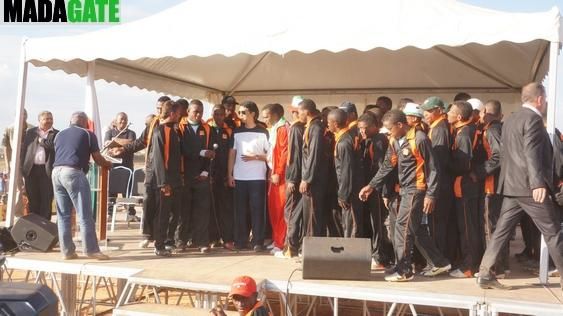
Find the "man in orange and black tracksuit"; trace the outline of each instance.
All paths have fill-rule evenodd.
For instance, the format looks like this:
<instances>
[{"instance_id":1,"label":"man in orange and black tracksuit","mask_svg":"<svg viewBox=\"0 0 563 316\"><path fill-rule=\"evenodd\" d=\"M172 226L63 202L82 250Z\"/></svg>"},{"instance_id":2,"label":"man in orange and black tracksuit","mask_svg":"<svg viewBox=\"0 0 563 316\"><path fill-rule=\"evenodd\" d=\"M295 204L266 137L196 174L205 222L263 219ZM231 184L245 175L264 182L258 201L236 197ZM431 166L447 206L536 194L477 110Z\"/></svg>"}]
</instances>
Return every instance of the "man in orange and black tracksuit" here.
<instances>
[{"instance_id":1,"label":"man in orange and black tracksuit","mask_svg":"<svg viewBox=\"0 0 563 316\"><path fill-rule=\"evenodd\" d=\"M454 177L454 199L461 254L461 261L457 264L457 269L451 272L449 276L460 278L468 278L472 277L478 266L480 260L478 252L480 246L481 238L479 234L478 220L479 193L481 189L476 182L472 179L470 175L472 171L472 160L474 157L474 149L476 142L476 126L472 120L473 110L470 104L464 101L456 101L451 107L448 113L448 121L455 127L454 138L454 144L452 150L452 158L449 165L449 170Z\"/></svg>"},{"instance_id":2,"label":"man in orange and black tracksuit","mask_svg":"<svg viewBox=\"0 0 563 316\"><path fill-rule=\"evenodd\" d=\"M451 149L453 144L450 126L444 113L445 109L445 104L439 97L430 97L424 101L420 108L424 111L424 117L430 128L428 136L432 143L432 147L438 168L440 170L438 196L435 207L429 222L430 231L437 248L451 261L455 260L458 248L457 243L457 230L454 229L452 234L448 234L448 227L451 225L455 227L456 223L453 209L453 191L452 189L453 181L448 168L451 158Z\"/></svg>"},{"instance_id":3,"label":"man in orange and black tracksuit","mask_svg":"<svg viewBox=\"0 0 563 316\"><path fill-rule=\"evenodd\" d=\"M191 227L192 239L195 246L199 248L202 253L207 253L209 250L209 236L208 231L211 201L209 173L210 162L215 156L213 149L214 140L211 139L212 135L209 125L201 120L203 112L203 105L200 100L194 99L190 102L186 119L180 122L179 126L182 133L182 151L184 158L184 184L186 191L185 205L182 205L182 210L180 216L180 224L177 230L177 250L184 251L187 245L188 233L188 227Z\"/></svg>"},{"instance_id":4,"label":"man in orange and black tracksuit","mask_svg":"<svg viewBox=\"0 0 563 316\"><path fill-rule=\"evenodd\" d=\"M483 127L482 139L482 143L488 159L482 163L475 166L473 177L484 183L484 194L482 203L484 210L484 215L483 219L484 225L484 240L487 245L495 229L501 211L503 197L496 193L501 164L500 157L501 150L502 110L500 102L496 100L491 100L486 102L480 113L481 123ZM507 243L504 247L495 267L497 277L505 273L509 268L509 247Z\"/></svg>"},{"instance_id":5,"label":"man in orange and black tracksuit","mask_svg":"<svg viewBox=\"0 0 563 316\"><path fill-rule=\"evenodd\" d=\"M155 240L155 254L159 256L170 256L171 252L164 247L168 235L169 221L169 216L178 206L179 201L178 194L182 186L181 169L181 140L176 128L179 113L176 113L177 104L170 100L163 103L160 121L156 119L146 128L139 139L132 143L124 146L123 152L133 152L146 147L146 175L145 179L146 193L144 211L143 235L149 240Z\"/></svg>"},{"instance_id":6,"label":"man in orange and black tracksuit","mask_svg":"<svg viewBox=\"0 0 563 316\"><path fill-rule=\"evenodd\" d=\"M216 155L211 163L212 191L212 197L211 201L213 206L212 211L215 213L210 217L209 232L211 240L217 240L222 239L223 243L223 247L230 250L234 250L234 200L233 202L234 193L232 188L228 186L227 179L227 173L229 146L233 131L224 121L226 115L224 105L215 105L212 111L212 118L207 122L211 129L213 135L214 143L212 144L217 144Z\"/></svg>"},{"instance_id":7,"label":"man in orange and black tracksuit","mask_svg":"<svg viewBox=\"0 0 563 316\"><path fill-rule=\"evenodd\" d=\"M410 281L414 275L412 269L412 257L415 240L423 255L430 260L430 265L434 268L430 271L432 276L448 271L450 267L449 262L440 253L427 233L423 231L421 224L424 214L431 213L437 196L438 182L438 172L430 141L425 133L414 127L409 127L404 113L399 110L391 110L384 115L383 124L391 133L392 138L383 164L373 179L360 192L360 198L365 201L376 188L379 192L384 185L386 179L394 169L398 170L401 199L395 227L394 240L397 263L392 273L385 277L386 281L395 282Z\"/></svg>"}]
</instances>

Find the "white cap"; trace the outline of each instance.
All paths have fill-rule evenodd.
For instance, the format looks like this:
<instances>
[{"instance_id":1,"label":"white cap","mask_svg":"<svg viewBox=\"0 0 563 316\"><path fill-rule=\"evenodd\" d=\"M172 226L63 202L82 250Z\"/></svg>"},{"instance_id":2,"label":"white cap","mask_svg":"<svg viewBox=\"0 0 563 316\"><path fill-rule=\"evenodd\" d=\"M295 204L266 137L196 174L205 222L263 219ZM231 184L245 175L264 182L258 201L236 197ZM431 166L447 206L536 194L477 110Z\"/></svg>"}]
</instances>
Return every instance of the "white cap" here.
<instances>
[{"instance_id":1,"label":"white cap","mask_svg":"<svg viewBox=\"0 0 563 316\"><path fill-rule=\"evenodd\" d=\"M481 110L481 109L483 105L482 101L476 98L472 98L466 101L471 104L473 110Z\"/></svg>"},{"instance_id":2,"label":"white cap","mask_svg":"<svg viewBox=\"0 0 563 316\"><path fill-rule=\"evenodd\" d=\"M406 104L403 110L404 114L408 116L415 116L421 118L423 117L423 111L421 110L419 105L415 103L410 102Z\"/></svg>"},{"instance_id":3,"label":"white cap","mask_svg":"<svg viewBox=\"0 0 563 316\"><path fill-rule=\"evenodd\" d=\"M295 96L292 98L291 107L296 108L298 108L300 102L303 101L304 98L301 96Z\"/></svg>"}]
</instances>

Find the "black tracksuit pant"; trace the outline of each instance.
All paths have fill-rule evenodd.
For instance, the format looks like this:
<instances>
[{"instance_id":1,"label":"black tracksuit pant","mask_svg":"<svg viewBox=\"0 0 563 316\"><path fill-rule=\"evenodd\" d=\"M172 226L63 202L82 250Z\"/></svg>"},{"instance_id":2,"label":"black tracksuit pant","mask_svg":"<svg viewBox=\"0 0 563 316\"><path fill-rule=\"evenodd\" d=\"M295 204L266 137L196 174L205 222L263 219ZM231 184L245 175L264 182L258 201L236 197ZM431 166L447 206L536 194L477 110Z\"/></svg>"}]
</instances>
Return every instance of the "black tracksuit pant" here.
<instances>
[{"instance_id":1,"label":"black tracksuit pant","mask_svg":"<svg viewBox=\"0 0 563 316\"><path fill-rule=\"evenodd\" d=\"M412 271L412 256L415 243L416 241L417 247L422 254L429 262L432 266L446 266L448 262L440 253L427 232L421 224L423 213L423 205L426 192L422 191L412 191L408 192L401 192L400 206L397 215L394 234L394 241L397 263L397 271L402 274Z\"/></svg>"},{"instance_id":2,"label":"black tracksuit pant","mask_svg":"<svg viewBox=\"0 0 563 316\"><path fill-rule=\"evenodd\" d=\"M303 227L304 231L304 236L325 237L327 236L327 231L326 220L327 216L326 203L326 191L325 184L319 181L319 184L309 185L309 192L302 195L303 215L303 219L304 223Z\"/></svg>"},{"instance_id":3,"label":"black tracksuit pant","mask_svg":"<svg viewBox=\"0 0 563 316\"><path fill-rule=\"evenodd\" d=\"M302 194L298 190L298 186L296 186L294 192L290 192L286 189L286 201L284 210L284 214L287 226L286 242L286 246L290 249L292 253L297 253L301 247L303 235L303 215Z\"/></svg>"},{"instance_id":4,"label":"black tracksuit pant","mask_svg":"<svg viewBox=\"0 0 563 316\"><path fill-rule=\"evenodd\" d=\"M461 254L461 258L456 267L462 271L470 270L473 274L478 266L480 257L479 250L481 246L482 240L478 227L480 219L478 214L479 200L478 196L474 197L467 197L455 198L455 206L458 234L459 242Z\"/></svg>"},{"instance_id":5,"label":"black tracksuit pant","mask_svg":"<svg viewBox=\"0 0 563 316\"><path fill-rule=\"evenodd\" d=\"M234 227L233 219L234 221L233 189L225 185L225 182L221 180L215 180L212 186L213 192L211 203L214 207L214 214L210 217L209 228L211 240L218 240L220 237L225 243L234 241L233 229Z\"/></svg>"},{"instance_id":6,"label":"black tracksuit pant","mask_svg":"<svg viewBox=\"0 0 563 316\"><path fill-rule=\"evenodd\" d=\"M155 241L155 248L160 250L164 248L169 235L170 214L174 213L178 206L178 201L180 201L179 191L180 193L182 188L173 188L170 195L165 195L160 188L152 189L152 193L155 199L155 204L156 206L153 221L152 235Z\"/></svg>"},{"instance_id":7,"label":"black tracksuit pant","mask_svg":"<svg viewBox=\"0 0 563 316\"><path fill-rule=\"evenodd\" d=\"M183 201L180 213L180 222L177 228L177 239L180 243L184 243L188 241L190 237L196 247L207 247L209 244L209 235L208 231L210 212L210 184L209 179L201 181L193 180L186 180Z\"/></svg>"},{"instance_id":8,"label":"black tracksuit pant","mask_svg":"<svg viewBox=\"0 0 563 316\"><path fill-rule=\"evenodd\" d=\"M500 214L503 198L502 196L495 194L486 194L484 198L484 234L485 244L489 245L493 234L496 228ZM509 270L509 243L508 241L504 247L503 247L495 265L495 270L497 274L502 273L506 270Z\"/></svg>"}]
</instances>

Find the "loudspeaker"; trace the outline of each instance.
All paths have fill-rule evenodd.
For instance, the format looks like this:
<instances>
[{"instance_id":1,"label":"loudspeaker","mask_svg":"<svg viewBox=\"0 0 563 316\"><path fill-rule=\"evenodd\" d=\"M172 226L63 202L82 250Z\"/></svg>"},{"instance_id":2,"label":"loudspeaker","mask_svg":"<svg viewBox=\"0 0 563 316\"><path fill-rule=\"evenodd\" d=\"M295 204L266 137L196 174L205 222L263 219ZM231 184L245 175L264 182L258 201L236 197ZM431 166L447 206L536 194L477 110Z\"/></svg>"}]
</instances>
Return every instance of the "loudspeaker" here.
<instances>
[{"instance_id":1,"label":"loudspeaker","mask_svg":"<svg viewBox=\"0 0 563 316\"><path fill-rule=\"evenodd\" d=\"M51 250L56 244L58 240L58 234L57 225L36 214L29 214L19 219L11 229L11 233L15 241L20 247L21 251L37 251L46 252Z\"/></svg>"},{"instance_id":2,"label":"loudspeaker","mask_svg":"<svg viewBox=\"0 0 563 316\"><path fill-rule=\"evenodd\" d=\"M48 287L44 285L25 283L0 282L0 315L38 315L45 316L58 315L58 299L54 292Z\"/></svg>"},{"instance_id":3,"label":"loudspeaker","mask_svg":"<svg viewBox=\"0 0 563 316\"><path fill-rule=\"evenodd\" d=\"M364 238L340 238L318 237L305 237L303 241L303 279L321 279L344 280L369 280L371 272L371 250L370 239Z\"/></svg>"}]
</instances>

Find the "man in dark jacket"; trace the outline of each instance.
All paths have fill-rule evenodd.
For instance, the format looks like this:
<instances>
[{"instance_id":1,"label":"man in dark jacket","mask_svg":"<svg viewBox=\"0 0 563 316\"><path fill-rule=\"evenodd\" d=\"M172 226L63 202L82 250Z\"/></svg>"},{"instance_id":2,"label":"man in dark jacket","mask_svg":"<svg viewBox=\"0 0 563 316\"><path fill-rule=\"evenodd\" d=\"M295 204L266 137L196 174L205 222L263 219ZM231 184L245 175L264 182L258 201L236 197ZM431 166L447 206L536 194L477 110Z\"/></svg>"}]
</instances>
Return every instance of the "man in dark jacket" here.
<instances>
[{"instance_id":1,"label":"man in dark jacket","mask_svg":"<svg viewBox=\"0 0 563 316\"><path fill-rule=\"evenodd\" d=\"M328 171L328 163L326 155L327 146L325 139L325 129L322 124L320 112L317 110L316 105L312 99L304 99L299 106L299 120L307 122L305 127L302 160L302 175L299 190L303 196L302 198L304 217L304 229L306 236L326 236L326 211L325 207L326 197L326 183Z\"/></svg>"},{"instance_id":2,"label":"man in dark jacket","mask_svg":"<svg viewBox=\"0 0 563 316\"><path fill-rule=\"evenodd\" d=\"M279 258L291 258L297 256L300 247L302 236L303 214L302 195L299 191L299 185L301 181L302 159L303 136L305 128L305 122L299 121L295 121L290 127L288 138L288 153L285 177L286 183L286 201L284 209L284 214L287 226L285 249L281 252L275 253L275 256Z\"/></svg>"},{"instance_id":3,"label":"man in dark jacket","mask_svg":"<svg viewBox=\"0 0 563 316\"><path fill-rule=\"evenodd\" d=\"M453 204L453 192L452 188L453 182L452 178L448 169L448 165L451 158L452 137L451 133L451 129L445 113L445 106L443 101L437 97L430 97L424 101L420 108L424 111L424 119L429 125L429 129L428 136L432 143L432 149L436 158L436 163L440 171L438 180L439 182L438 196L435 208L432 214L429 224L431 234L439 250L451 261L455 260L458 249L455 214L452 210Z\"/></svg>"},{"instance_id":4,"label":"man in dark jacket","mask_svg":"<svg viewBox=\"0 0 563 316\"><path fill-rule=\"evenodd\" d=\"M358 225L360 222L356 215L362 213L358 211L352 209L359 203L352 203L353 200L357 199L357 194L354 194L354 182L359 177L358 170L359 163L356 152L354 149L354 140L347 123L347 113L341 109L334 109L328 115L328 127L335 137L334 159L338 185L337 194L338 203L343 213L343 217L348 217L346 213L351 214L352 224L344 226L344 237L359 237Z\"/></svg>"},{"instance_id":5,"label":"man in dark jacket","mask_svg":"<svg viewBox=\"0 0 563 316\"><path fill-rule=\"evenodd\" d=\"M54 139L59 130L53 129L53 117L51 112L47 111L43 111L38 115L39 122L39 126L28 129L25 133L23 142L21 158L22 173L25 183L25 188L29 201L29 212L42 216L47 220L51 220L53 196L54 198L53 187L51 177L55 155L54 150Z\"/></svg>"},{"instance_id":6,"label":"man in dark jacket","mask_svg":"<svg viewBox=\"0 0 563 316\"><path fill-rule=\"evenodd\" d=\"M547 108L545 88L540 84L535 82L527 85L522 89L522 109L508 117L503 124L501 140L502 145L501 154L501 168L497 192L504 196L503 204L497 225L481 262L478 281L481 288L491 288L508 289L497 281L495 276L490 269L495 265L515 226L524 212L530 216L545 238L549 252L557 269L563 272L563 241L561 237L560 214L551 196L556 192L554 180L553 159L553 151L549 136L543 124L542 115ZM563 278L559 281L563 287Z\"/></svg>"},{"instance_id":7,"label":"man in dark jacket","mask_svg":"<svg viewBox=\"0 0 563 316\"><path fill-rule=\"evenodd\" d=\"M136 139L136 133L128 128L128 118L127 114L123 112L119 112L115 117L113 127L104 134L104 146L106 146L113 141L122 144L130 143ZM134 170L134 152L127 152L120 155L122 162L112 164L112 167L124 166L132 171ZM139 221L140 219L135 216L136 212L134 206L130 206L128 210L127 221ZM113 196L110 195L108 201L108 215L112 216L113 207L117 194L113 192Z\"/></svg>"},{"instance_id":8,"label":"man in dark jacket","mask_svg":"<svg viewBox=\"0 0 563 316\"><path fill-rule=\"evenodd\" d=\"M361 169L359 173L362 187L368 184L371 179L376 175L385 158L385 155L389 145L389 141L386 135L380 133L381 123L381 118L369 111L358 118L357 128L362 139L358 151L360 162L359 166ZM367 227L366 232L370 233L370 237L372 242L372 269L376 269L381 268L392 263L394 257L392 244L388 236L389 233L385 225L385 221L389 213L383 202L382 194L378 192L370 195L366 202L362 202L363 213L367 214ZM389 180L387 186L389 190Z\"/></svg>"}]
</instances>

